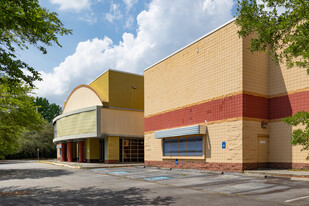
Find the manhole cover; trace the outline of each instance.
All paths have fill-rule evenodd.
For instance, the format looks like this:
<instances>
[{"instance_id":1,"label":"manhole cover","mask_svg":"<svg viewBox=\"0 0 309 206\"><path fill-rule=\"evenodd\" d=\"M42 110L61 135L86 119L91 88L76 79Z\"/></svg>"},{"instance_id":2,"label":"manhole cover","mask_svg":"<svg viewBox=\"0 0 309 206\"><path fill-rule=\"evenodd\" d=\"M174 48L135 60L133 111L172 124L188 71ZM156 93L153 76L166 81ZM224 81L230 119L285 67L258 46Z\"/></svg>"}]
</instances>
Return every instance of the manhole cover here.
<instances>
[{"instance_id":1,"label":"manhole cover","mask_svg":"<svg viewBox=\"0 0 309 206\"><path fill-rule=\"evenodd\" d=\"M161 176L157 177L154 177L144 178L141 180L152 181L164 180L173 179L171 177Z\"/></svg>"}]
</instances>

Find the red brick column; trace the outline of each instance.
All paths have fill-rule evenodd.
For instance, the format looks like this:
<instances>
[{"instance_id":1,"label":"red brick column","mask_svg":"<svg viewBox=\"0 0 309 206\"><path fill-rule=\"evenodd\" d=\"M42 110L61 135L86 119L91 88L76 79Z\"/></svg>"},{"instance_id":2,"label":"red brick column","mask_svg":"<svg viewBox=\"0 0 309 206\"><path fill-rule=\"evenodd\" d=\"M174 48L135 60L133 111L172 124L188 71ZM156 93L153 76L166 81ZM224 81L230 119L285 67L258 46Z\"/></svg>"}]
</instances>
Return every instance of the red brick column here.
<instances>
[{"instance_id":1,"label":"red brick column","mask_svg":"<svg viewBox=\"0 0 309 206\"><path fill-rule=\"evenodd\" d=\"M79 161L77 162L81 163L84 162L83 151L84 153L83 148L84 142L83 141L79 141L78 144L78 149Z\"/></svg>"},{"instance_id":2,"label":"red brick column","mask_svg":"<svg viewBox=\"0 0 309 206\"><path fill-rule=\"evenodd\" d=\"M61 160L62 162L66 161L66 143L61 143Z\"/></svg>"},{"instance_id":3,"label":"red brick column","mask_svg":"<svg viewBox=\"0 0 309 206\"><path fill-rule=\"evenodd\" d=\"M68 142L68 162L72 162L73 160L73 150L72 152L73 147L72 149L73 143L72 142Z\"/></svg>"}]
</instances>

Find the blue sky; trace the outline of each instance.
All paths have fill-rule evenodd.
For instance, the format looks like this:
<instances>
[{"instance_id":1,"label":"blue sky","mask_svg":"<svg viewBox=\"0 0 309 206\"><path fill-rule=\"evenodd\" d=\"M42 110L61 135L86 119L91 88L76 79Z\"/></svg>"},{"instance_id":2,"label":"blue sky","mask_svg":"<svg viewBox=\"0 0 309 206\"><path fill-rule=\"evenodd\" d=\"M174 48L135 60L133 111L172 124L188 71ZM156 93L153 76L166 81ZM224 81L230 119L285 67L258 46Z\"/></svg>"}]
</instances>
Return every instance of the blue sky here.
<instances>
[{"instance_id":1,"label":"blue sky","mask_svg":"<svg viewBox=\"0 0 309 206\"><path fill-rule=\"evenodd\" d=\"M19 52L19 57L42 73L43 81L36 83L37 88L36 92L38 96L45 97L50 101L62 105L71 91L80 84L87 84L106 70L110 68L128 72L142 74L146 68L228 21L232 19L235 13L236 3L232 0L115 0L111 1L105 0L41 0L40 4L50 10L57 12L61 20L67 28L73 29L73 34L59 38L62 48L56 46L48 47L48 53L44 56L34 48Z\"/></svg>"}]
</instances>

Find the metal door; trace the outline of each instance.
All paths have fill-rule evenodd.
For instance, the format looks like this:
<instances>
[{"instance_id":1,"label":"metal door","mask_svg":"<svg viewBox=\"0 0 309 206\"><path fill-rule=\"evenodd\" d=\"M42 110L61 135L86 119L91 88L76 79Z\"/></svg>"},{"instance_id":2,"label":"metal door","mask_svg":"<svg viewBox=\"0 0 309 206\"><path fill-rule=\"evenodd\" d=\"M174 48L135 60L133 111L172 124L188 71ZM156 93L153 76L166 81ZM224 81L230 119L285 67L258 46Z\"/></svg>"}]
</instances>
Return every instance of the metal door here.
<instances>
[{"instance_id":1,"label":"metal door","mask_svg":"<svg viewBox=\"0 0 309 206\"><path fill-rule=\"evenodd\" d=\"M260 136L260 134L257 138L257 162L260 163L266 163L268 162L269 150L269 137L265 135L264 136Z\"/></svg>"}]
</instances>

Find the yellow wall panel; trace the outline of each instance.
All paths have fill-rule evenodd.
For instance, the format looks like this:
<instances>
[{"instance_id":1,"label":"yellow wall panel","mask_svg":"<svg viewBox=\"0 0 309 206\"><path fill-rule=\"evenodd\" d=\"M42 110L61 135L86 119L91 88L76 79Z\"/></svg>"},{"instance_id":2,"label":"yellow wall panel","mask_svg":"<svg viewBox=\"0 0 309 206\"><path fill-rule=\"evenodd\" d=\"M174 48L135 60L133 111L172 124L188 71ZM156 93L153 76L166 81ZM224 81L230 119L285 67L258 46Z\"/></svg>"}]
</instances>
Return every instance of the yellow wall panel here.
<instances>
[{"instance_id":1,"label":"yellow wall panel","mask_svg":"<svg viewBox=\"0 0 309 206\"><path fill-rule=\"evenodd\" d=\"M86 155L85 159L93 159L98 160L100 157L100 150L99 139L97 138L89 138L87 139L86 139L85 143L85 147L86 151L85 152L85 157Z\"/></svg>"},{"instance_id":2,"label":"yellow wall panel","mask_svg":"<svg viewBox=\"0 0 309 206\"><path fill-rule=\"evenodd\" d=\"M107 136L107 145L106 150L107 148L106 155L106 160L119 160L119 137L113 137L109 136L108 138Z\"/></svg>"},{"instance_id":3,"label":"yellow wall panel","mask_svg":"<svg viewBox=\"0 0 309 206\"><path fill-rule=\"evenodd\" d=\"M108 102L109 100L109 71L107 71L107 72L103 74L95 80L88 85L93 88L98 94L103 102Z\"/></svg>"},{"instance_id":4,"label":"yellow wall panel","mask_svg":"<svg viewBox=\"0 0 309 206\"><path fill-rule=\"evenodd\" d=\"M61 119L57 120L57 137L62 137L72 135L84 134L89 133L96 133L97 131L97 125L96 123L97 119L96 114L96 110L85 112L75 114L61 118Z\"/></svg>"},{"instance_id":5,"label":"yellow wall panel","mask_svg":"<svg viewBox=\"0 0 309 206\"><path fill-rule=\"evenodd\" d=\"M132 111L116 109L102 108L101 111L101 133L107 135L131 136L143 136L144 134L144 113L142 112L136 111Z\"/></svg>"},{"instance_id":6,"label":"yellow wall panel","mask_svg":"<svg viewBox=\"0 0 309 206\"><path fill-rule=\"evenodd\" d=\"M85 142L85 151L86 149L85 154L85 159L90 159L90 139L86 139Z\"/></svg>"},{"instance_id":7,"label":"yellow wall panel","mask_svg":"<svg viewBox=\"0 0 309 206\"><path fill-rule=\"evenodd\" d=\"M112 71L109 71L109 106L112 107L126 108L133 109L144 110L144 77L142 76L114 71L110 70Z\"/></svg>"},{"instance_id":8,"label":"yellow wall panel","mask_svg":"<svg viewBox=\"0 0 309 206\"><path fill-rule=\"evenodd\" d=\"M126 108L131 109L144 110L144 77L140 75L126 73L124 72L112 70L108 70L103 74L91 83L90 85L98 94L101 98L105 107L113 107Z\"/></svg>"}]
</instances>

